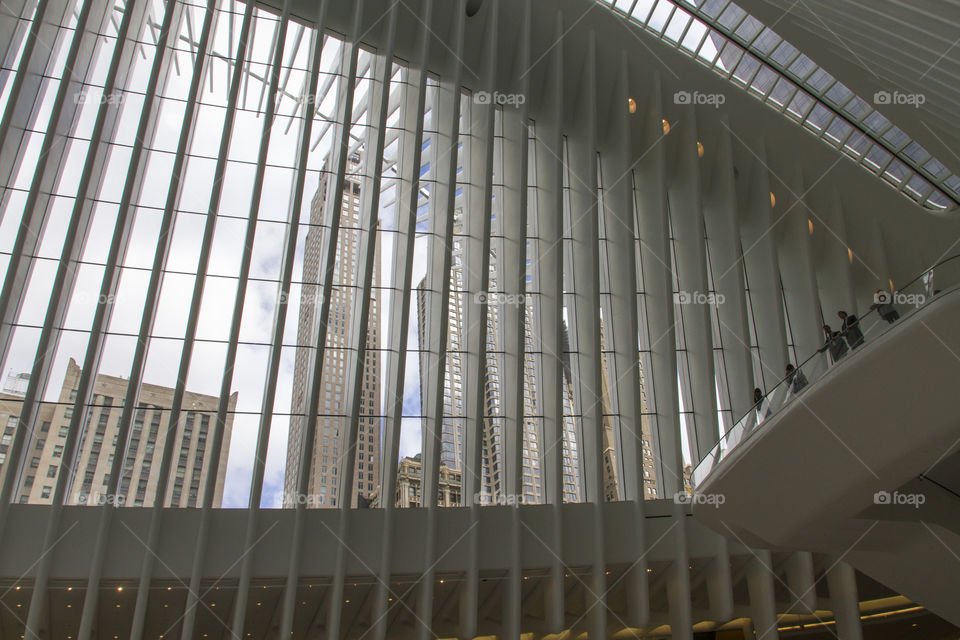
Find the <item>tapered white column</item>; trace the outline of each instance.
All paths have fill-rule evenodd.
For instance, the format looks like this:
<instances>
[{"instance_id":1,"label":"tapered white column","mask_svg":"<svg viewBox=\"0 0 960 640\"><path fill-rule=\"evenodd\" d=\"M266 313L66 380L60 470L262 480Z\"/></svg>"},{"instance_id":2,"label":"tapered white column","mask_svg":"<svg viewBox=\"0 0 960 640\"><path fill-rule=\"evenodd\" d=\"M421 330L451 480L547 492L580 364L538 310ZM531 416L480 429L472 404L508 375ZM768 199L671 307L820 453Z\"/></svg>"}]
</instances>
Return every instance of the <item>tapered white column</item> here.
<instances>
[{"instance_id":1,"label":"tapered white column","mask_svg":"<svg viewBox=\"0 0 960 640\"><path fill-rule=\"evenodd\" d=\"M478 634L480 574L479 526L481 505L475 497L483 490L482 447L488 427L488 367L489 297L484 295L490 290L491 210L492 206L495 108L492 100L478 101L475 94L469 113L470 138L464 146L466 161L464 173L468 178L464 216L465 248L463 260L466 267L464 274L465 294L464 301L466 372L464 378L465 436L464 489L464 504L470 508L470 527L466 536L467 569L460 592L460 632L462 637L472 637ZM487 13L481 55L480 86L493 87L497 66L499 42L498 16L500 0L489 0L483 10ZM487 456L493 457L490 449Z\"/></svg>"},{"instance_id":2,"label":"tapered white column","mask_svg":"<svg viewBox=\"0 0 960 640\"><path fill-rule=\"evenodd\" d=\"M824 341L812 254L809 221L813 215L807 204L805 196L806 190L801 167L795 167L789 200L783 191L774 210L775 217L779 219L777 238L779 263L785 303L796 353L794 365L798 365L814 354ZM794 360L792 352L789 359Z\"/></svg>"},{"instance_id":3,"label":"tapered white column","mask_svg":"<svg viewBox=\"0 0 960 640\"><path fill-rule=\"evenodd\" d=\"M384 510L384 534L381 544L380 565L371 612L372 639L385 640L387 635L393 559L397 471L402 423L410 308L413 295L413 266L424 135L423 120L427 105L427 72L423 70L429 53L430 37L429 27L433 13L433 0L422 0L419 8L423 21L418 28L416 56L408 70L399 109L399 120L402 127L400 147L399 182L397 204L398 232L394 252L395 293L391 296L390 323L391 336L386 378L387 400L385 407L381 504Z\"/></svg>"},{"instance_id":4,"label":"tapered white column","mask_svg":"<svg viewBox=\"0 0 960 640\"><path fill-rule=\"evenodd\" d=\"M705 140L704 162L712 168L709 185L704 196L704 218L709 247L714 288L718 297L723 295L723 303L718 306L720 333L733 421L739 420L752 405L753 384L748 313L744 288L744 264L741 248L740 224L733 156L733 140L726 117L722 116L714 135Z\"/></svg>"},{"instance_id":5,"label":"tapered white column","mask_svg":"<svg viewBox=\"0 0 960 640\"><path fill-rule=\"evenodd\" d=\"M770 194L771 182L764 147L760 144L750 150L753 156L753 165L750 169L747 179L748 189L745 195L746 218L742 226L742 239L747 281L750 291L751 313L759 349L759 363L754 362L754 380L764 393L769 392L776 383L784 377L787 360L787 342L775 236L775 226Z\"/></svg>"},{"instance_id":6,"label":"tapered white column","mask_svg":"<svg viewBox=\"0 0 960 640\"><path fill-rule=\"evenodd\" d=\"M500 314L504 339L503 438L505 491L508 496L523 495L524 435L526 424L524 400L532 381L525 380L527 341L527 305L526 294L528 218L529 146L530 129L529 120L530 89L529 74L532 31L532 0L523 0L524 9L518 45L513 64L520 77L512 82L512 91L524 99L518 107L508 106L502 110L503 145L501 174L503 178L501 224L503 238L500 282L502 291L518 303L504 305ZM515 500L512 505L509 542L510 554L509 568L502 594L503 625L501 633L504 638L521 637L523 616L522 599L523 536L521 520L521 500Z\"/></svg>"},{"instance_id":7,"label":"tapered white column","mask_svg":"<svg viewBox=\"0 0 960 640\"><path fill-rule=\"evenodd\" d=\"M662 140L664 135L662 91L659 75L655 75L655 80L650 87L643 128L634 135L634 155L641 157L635 172L643 287L646 296L645 305L652 371L645 371L647 387L651 389L656 419L653 423L652 442L657 469L657 485L660 496L671 497L683 489L683 473L676 379L677 373L672 275L667 201L665 145Z\"/></svg>"},{"instance_id":8,"label":"tapered white column","mask_svg":"<svg viewBox=\"0 0 960 640\"><path fill-rule=\"evenodd\" d=\"M554 27L555 45L544 60L546 80L538 102L539 114L536 124L537 225L538 237L537 273L539 278L540 303L534 317L538 327L542 366L540 372L540 400L542 404L544 441L541 448L546 502L551 505L552 537L548 542L553 548L562 549L563 459L563 389L562 336L562 252L561 237L563 206L563 146L562 127L564 112L564 42L565 24L563 14L558 10ZM547 582L543 590L546 628L551 632L558 633L565 629L564 606L564 567L559 557L552 557Z\"/></svg>"},{"instance_id":9,"label":"tapered white column","mask_svg":"<svg viewBox=\"0 0 960 640\"><path fill-rule=\"evenodd\" d=\"M642 123L642 117L630 113L630 68L628 55L624 52L620 57L617 77L600 162L603 187L603 221L606 238L612 313L604 330L606 349L613 349L615 381L610 385L617 393L619 416L619 444L616 463L620 471L624 498L634 503L632 542L637 561L629 567L626 580L627 598L627 625L638 628L646 626L649 618L649 590L646 556L647 546L643 466L644 456L640 378L637 343L639 330L637 308L637 255L632 165L634 161L630 144L632 129Z\"/></svg>"},{"instance_id":10,"label":"tapered white column","mask_svg":"<svg viewBox=\"0 0 960 640\"><path fill-rule=\"evenodd\" d=\"M670 189L670 214L675 242L677 277L680 289L679 306L680 320L689 374L690 392L688 396L691 404L684 408L693 415L687 417L688 440L694 463L704 458L719 438L717 419L716 390L711 319L712 305L707 298L708 287L705 235L702 201L701 161L698 151L699 138L696 109L692 104L680 105L680 114L668 140L674 159L674 170L669 173ZM681 385L686 385L688 381L681 376Z\"/></svg>"},{"instance_id":11,"label":"tapered white column","mask_svg":"<svg viewBox=\"0 0 960 640\"><path fill-rule=\"evenodd\" d=\"M586 501L592 505L592 536L591 573L584 584L587 627L591 637L606 638L606 591L602 505L604 501L604 424L603 357L601 351L598 177L597 131L598 127L596 33L590 32L578 91L579 101L572 115L580 126L568 136L570 199L569 215L572 241L573 291L573 316L577 339L583 440L581 446Z\"/></svg>"}]
</instances>

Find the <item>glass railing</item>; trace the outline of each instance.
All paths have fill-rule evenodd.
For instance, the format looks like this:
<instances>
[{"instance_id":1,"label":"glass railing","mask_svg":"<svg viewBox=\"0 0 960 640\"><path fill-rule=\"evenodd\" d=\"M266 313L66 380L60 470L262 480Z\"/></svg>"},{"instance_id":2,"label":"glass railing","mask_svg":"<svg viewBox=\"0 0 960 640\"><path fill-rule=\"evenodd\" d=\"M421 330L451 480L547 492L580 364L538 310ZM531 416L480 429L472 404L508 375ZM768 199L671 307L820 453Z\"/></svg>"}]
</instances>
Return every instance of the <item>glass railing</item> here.
<instances>
[{"instance_id":1,"label":"glass railing","mask_svg":"<svg viewBox=\"0 0 960 640\"><path fill-rule=\"evenodd\" d=\"M731 428L726 432L692 472L691 481L694 487L700 484L727 455L757 432L761 426L783 407L802 394L831 368L884 333L901 319L926 305L942 290L960 284L960 255L955 255L938 263L915 278L903 287L892 292L886 290L878 291L869 310L846 332L836 331L828 338L824 332L824 346L780 380Z\"/></svg>"}]
</instances>

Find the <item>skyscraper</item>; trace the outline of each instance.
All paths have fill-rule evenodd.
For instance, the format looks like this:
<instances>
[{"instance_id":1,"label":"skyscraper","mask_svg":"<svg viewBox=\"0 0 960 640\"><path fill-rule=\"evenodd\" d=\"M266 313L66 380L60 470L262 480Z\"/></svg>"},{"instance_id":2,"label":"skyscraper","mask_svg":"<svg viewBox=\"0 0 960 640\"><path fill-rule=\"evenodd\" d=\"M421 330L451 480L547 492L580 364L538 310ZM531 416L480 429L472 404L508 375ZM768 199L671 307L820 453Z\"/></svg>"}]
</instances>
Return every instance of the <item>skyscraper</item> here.
<instances>
[{"instance_id":1,"label":"skyscraper","mask_svg":"<svg viewBox=\"0 0 960 640\"><path fill-rule=\"evenodd\" d=\"M441 421L441 464L457 472L463 471L465 401L463 383L465 376L463 350L465 289L463 239L454 239L448 311L448 332L443 391L443 417ZM487 320L487 362L484 380L485 415L481 437L481 503L495 503L512 498L505 495L502 472L504 468L502 423L498 418L502 415L503 367L499 354L503 349L504 339L499 305L489 304ZM567 328L564 323L563 384L563 500L576 503L582 499L584 488L580 459L581 453L577 421L574 417L582 404L571 366ZM536 419L526 418L523 423L522 478L522 500L528 503L543 502L545 495L540 465L546 445L541 424ZM606 367L604 366L603 384L604 444L603 458L605 482L602 493L608 501L621 499L615 441L610 405L611 397ZM417 287L418 332L420 351L420 379L421 399L429 377L426 352L427 332L435 323L431 322L425 278ZM523 416L534 416L542 414L538 408L538 382L541 378L536 358L525 357L523 361ZM644 443L645 497L656 497L649 424L645 416L641 422L640 436ZM525 306L525 352L535 352L532 306ZM490 260L490 290L497 290L497 253L492 250ZM462 210L455 211L454 238L460 238Z\"/></svg>"},{"instance_id":2,"label":"skyscraper","mask_svg":"<svg viewBox=\"0 0 960 640\"><path fill-rule=\"evenodd\" d=\"M305 492L310 506L331 507L338 505L337 481L341 459L346 453L343 444L349 418L348 393L356 352L351 342L356 315L356 291L362 267L359 248L361 234L362 198L361 156L355 153L349 160L342 198L341 216L335 263L325 350L319 389L318 415L309 483ZM283 504L290 507L298 498L297 482L305 424L307 395L317 349L320 301L322 294L322 248L329 237L329 209L333 188L327 173L323 173L311 203L309 229L306 233L302 277L302 291L298 322L298 330L284 486ZM378 490L380 483L380 354L377 349L379 332L379 307L375 289L379 283L380 256L378 250L375 258L367 334L369 348L364 359L361 404L354 484L357 493L351 498L351 506L357 506L357 495L370 496Z\"/></svg>"}]
</instances>

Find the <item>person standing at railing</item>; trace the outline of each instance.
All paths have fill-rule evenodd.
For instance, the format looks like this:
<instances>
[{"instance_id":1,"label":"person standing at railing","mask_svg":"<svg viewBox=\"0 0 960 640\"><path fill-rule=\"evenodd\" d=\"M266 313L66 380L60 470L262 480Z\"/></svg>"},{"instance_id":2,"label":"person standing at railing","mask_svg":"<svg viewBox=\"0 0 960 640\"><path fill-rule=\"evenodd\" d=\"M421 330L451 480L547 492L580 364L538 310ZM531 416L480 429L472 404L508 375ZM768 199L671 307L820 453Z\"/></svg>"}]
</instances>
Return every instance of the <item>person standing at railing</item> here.
<instances>
[{"instance_id":1,"label":"person standing at railing","mask_svg":"<svg viewBox=\"0 0 960 640\"><path fill-rule=\"evenodd\" d=\"M835 363L847 354L848 349L841 333L833 331L831 327L825 324L823 328L826 337L826 341L823 347L817 351L821 353L828 350L833 361Z\"/></svg>"},{"instance_id":2,"label":"person standing at railing","mask_svg":"<svg viewBox=\"0 0 960 640\"><path fill-rule=\"evenodd\" d=\"M759 388L755 388L754 393L754 408L756 412L757 420L757 425L772 414L768 403L761 389Z\"/></svg>"},{"instance_id":3,"label":"person standing at railing","mask_svg":"<svg viewBox=\"0 0 960 640\"><path fill-rule=\"evenodd\" d=\"M864 336L859 327L859 321L856 316L852 314L848 314L844 311L838 311L838 316L842 322L841 331L851 349L855 349L864 344Z\"/></svg>"},{"instance_id":4,"label":"person standing at railing","mask_svg":"<svg viewBox=\"0 0 960 640\"><path fill-rule=\"evenodd\" d=\"M890 324L894 324L899 318L899 314L892 303L892 294L884 291L883 289L879 289L875 292L874 299L874 303L870 307L871 310L876 310L880 317Z\"/></svg>"},{"instance_id":5,"label":"person standing at railing","mask_svg":"<svg viewBox=\"0 0 960 640\"><path fill-rule=\"evenodd\" d=\"M793 394L796 394L808 385L808 380L801 371L795 368L791 363L786 366L786 380Z\"/></svg>"}]
</instances>

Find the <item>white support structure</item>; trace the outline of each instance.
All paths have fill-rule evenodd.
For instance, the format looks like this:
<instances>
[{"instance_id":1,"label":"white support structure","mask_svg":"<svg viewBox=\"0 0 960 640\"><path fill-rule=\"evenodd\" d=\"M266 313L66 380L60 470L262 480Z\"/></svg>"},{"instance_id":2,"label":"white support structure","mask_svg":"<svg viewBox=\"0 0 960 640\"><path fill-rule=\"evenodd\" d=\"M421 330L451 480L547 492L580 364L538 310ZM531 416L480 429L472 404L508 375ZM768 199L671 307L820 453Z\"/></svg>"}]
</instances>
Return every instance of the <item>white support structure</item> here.
<instances>
[{"instance_id":1,"label":"white support structure","mask_svg":"<svg viewBox=\"0 0 960 640\"><path fill-rule=\"evenodd\" d=\"M863 634L861 627L855 571L852 567L841 560L837 561L829 567L826 573L831 605L835 617L838 640L862 640Z\"/></svg>"},{"instance_id":2,"label":"white support structure","mask_svg":"<svg viewBox=\"0 0 960 640\"><path fill-rule=\"evenodd\" d=\"M712 478L761 492L738 461L770 445L775 419L758 427L753 388L768 392L823 344L822 323L838 328L837 310L864 315L877 288L893 289L956 251L960 222L951 213L920 215L934 192L953 198L949 178L934 186L911 159L913 185L896 183L900 149L872 176L842 158L858 152L851 134L832 148L805 134L813 106L785 104L761 67L744 71L729 50L706 5L575 0L332 0L261 3L226 0L11 0L0 15L0 368L11 381L0 399L0 580L15 586L16 618L0 609L0 637L178 637L390 639L663 636L691 640L695 632L742 626L758 639L777 638L780 615L816 618L819 556L726 522L702 503ZM858 550L825 571L839 638L859 640ZM804 533L803 523L763 522L746 506L740 515L785 536ZM135 482L128 459L140 466L137 508L119 508ZM814 406L826 388L815 379L797 404ZM114 499L103 505L82 505L81 486ZM184 435L197 414L209 417L210 430ZM733 491L723 494L727 510L742 504ZM187 477L194 499L176 502ZM145 412L156 413L152 435L145 435ZM702 94L726 97L723 104L703 104ZM703 459L713 472L692 472Z\"/></svg>"},{"instance_id":3,"label":"white support structure","mask_svg":"<svg viewBox=\"0 0 960 640\"><path fill-rule=\"evenodd\" d=\"M671 497L684 490L677 387L675 383L677 369L671 259L666 182L666 151L663 139L666 133L661 80L656 75L649 93L642 129L634 137L634 156L640 157L635 173L639 227L638 232L649 339L652 398L656 415L653 430L654 457L657 463L657 484L661 497Z\"/></svg>"},{"instance_id":4,"label":"white support structure","mask_svg":"<svg viewBox=\"0 0 960 640\"><path fill-rule=\"evenodd\" d=\"M745 195L747 220L742 226L742 245L753 312L753 320L760 361L754 358L754 383L765 393L783 378L788 359L786 330L783 309L783 300L778 267L776 243L773 230L774 214L771 199L771 178L764 148L761 143L756 149L751 149L752 159L748 191Z\"/></svg>"},{"instance_id":5,"label":"white support structure","mask_svg":"<svg viewBox=\"0 0 960 640\"><path fill-rule=\"evenodd\" d=\"M696 108L692 105L684 105L668 140L674 157L673 168L669 173L670 216L675 243L677 279L679 283L678 307L683 323L677 328L683 335L690 386L687 423L688 441L694 460L703 459L719 437L717 421L717 383L715 373L710 314L713 306L708 302L707 256L702 198L701 162L698 150L700 144ZM681 385L685 387L685 376L681 376Z\"/></svg>"}]
</instances>

